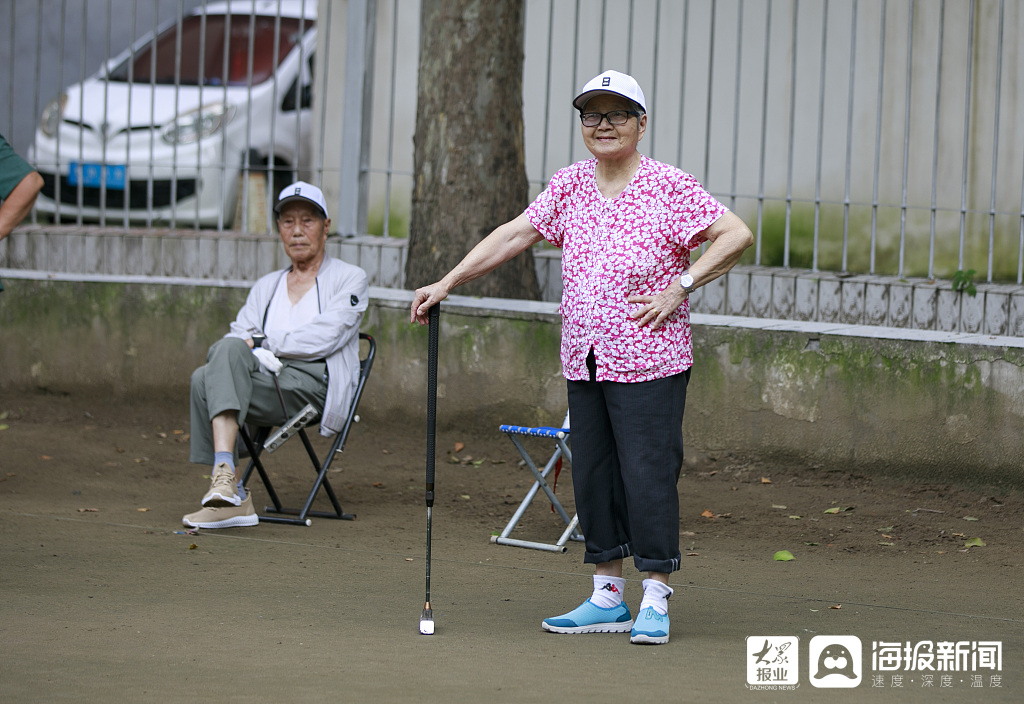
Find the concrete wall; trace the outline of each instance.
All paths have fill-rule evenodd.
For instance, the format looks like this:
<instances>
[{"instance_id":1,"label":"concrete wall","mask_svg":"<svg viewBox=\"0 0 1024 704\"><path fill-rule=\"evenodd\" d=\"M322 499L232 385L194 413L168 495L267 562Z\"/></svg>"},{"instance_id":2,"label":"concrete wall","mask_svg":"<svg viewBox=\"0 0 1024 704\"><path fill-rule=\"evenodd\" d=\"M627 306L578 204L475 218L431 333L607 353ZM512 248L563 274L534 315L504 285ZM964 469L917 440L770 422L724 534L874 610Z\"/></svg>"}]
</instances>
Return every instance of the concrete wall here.
<instances>
[{"instance_id":1,"label":"concrete wall","mask_svg":"<svg viewBox=\"0 0 1024 704\"><path fill-rule=\"evenodd\" d=\"M955 292L949 281L878 276L844 276L828 272L772 267L737 266L727 275L696 291L691 300L692 311L702 313L975 333L1024 337L1024 285L978 284L975 297ZM228 280L251 283L262 273L288 265L276 235L200 230L134 229L41 225L21 227L0 243L0 267L31 272L56 272L77 275L143 276L191 279L213 283ZM365 268L372 285L403 289L407 249L405 238L361 236L329 239L328 253ZM560 251L545 245L534 249L536 270L545 301L559 301L562 292Z\"/></svg>"},{"instance_id":2,"label":"concrete wall","mask_svg":"<svg viewBox=\"0 0 1024 704\"><path fill-rule=\"evenodd\" d=\"M1016 338L845 325L699 315L694 318L695 364L684 428L689 453L732 453L877 475L900 474L931 482L953 482L1024 487L1024 341ZM7 291L0 295L0 390L41 388L56 392L164 396L185 406L188 376L243 302L245 287L128 283L94 283L4 278ZM559 321L555 304L454 297L443 308L439 374L439 423L491 429L503 422L550 424L565 413L565 393L558 362ZM421 424L425 399L426 329L408 323L409 292L376 288L363 328L379 341L377 362L361 408L363 418L407 417L412 427Z\"/></svg>"}]
</instances>

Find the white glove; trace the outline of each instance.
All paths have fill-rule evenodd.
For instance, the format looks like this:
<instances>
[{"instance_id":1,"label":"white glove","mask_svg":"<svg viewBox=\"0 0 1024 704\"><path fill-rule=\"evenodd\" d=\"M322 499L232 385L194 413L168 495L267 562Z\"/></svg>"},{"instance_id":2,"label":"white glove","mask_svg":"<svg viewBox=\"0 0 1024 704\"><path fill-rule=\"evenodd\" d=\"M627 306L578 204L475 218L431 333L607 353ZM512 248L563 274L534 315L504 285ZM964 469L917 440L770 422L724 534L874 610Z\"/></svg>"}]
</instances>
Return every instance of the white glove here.
<instances>
[{"instance_id":1,"label":"white glove","mask_svg":"<svg viewBox=\"0 0 1024 704\"><path fill-rule=\"evenodd\" d=\"M269 374L278 374L283 365L281 361L270 350L263 348L255 348L252 351L259 361L261 370Z\"/></svg>"}]
</instances>

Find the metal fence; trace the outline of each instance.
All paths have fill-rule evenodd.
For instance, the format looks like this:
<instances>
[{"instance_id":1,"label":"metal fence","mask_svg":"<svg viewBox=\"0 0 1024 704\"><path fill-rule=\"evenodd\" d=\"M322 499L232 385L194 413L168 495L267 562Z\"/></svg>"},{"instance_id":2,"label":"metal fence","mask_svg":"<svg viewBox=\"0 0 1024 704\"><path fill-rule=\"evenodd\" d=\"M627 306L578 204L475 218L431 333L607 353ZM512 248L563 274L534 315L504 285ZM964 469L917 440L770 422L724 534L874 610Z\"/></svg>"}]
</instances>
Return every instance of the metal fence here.
<instances>
[{"instance_id":1,"label":"metal fence","mask_svg":"<svg viewBox=\"0 0 1024 704\"><path fill-rule=\"evenodd\" d=\"M642 150L692 173L750 224L758 239L748 264L932 278L974 268L977 280L1023 282L1024 269L1024 10L1019 3L989 0L526 0L524 87L526 163L533 194L559 168L587 156L569 101L588 78L609 67L633 73L647 92L650 115ZM0 43L0 95L7 95L7 109L0 109L0 130L43 171L50 189L33 216L117 224L265 230L268 205L280 184L299 176L323 185L348 234L406 235L410 205L419 23L419 0L263 0L244 2L246 17L217 22L227 6L211 0L13 0L8 7L9 25ZM164 31L156 51L150 51L146 34ZM101 77L89 77L102 62Z\"/></svg>"}]
</instances>

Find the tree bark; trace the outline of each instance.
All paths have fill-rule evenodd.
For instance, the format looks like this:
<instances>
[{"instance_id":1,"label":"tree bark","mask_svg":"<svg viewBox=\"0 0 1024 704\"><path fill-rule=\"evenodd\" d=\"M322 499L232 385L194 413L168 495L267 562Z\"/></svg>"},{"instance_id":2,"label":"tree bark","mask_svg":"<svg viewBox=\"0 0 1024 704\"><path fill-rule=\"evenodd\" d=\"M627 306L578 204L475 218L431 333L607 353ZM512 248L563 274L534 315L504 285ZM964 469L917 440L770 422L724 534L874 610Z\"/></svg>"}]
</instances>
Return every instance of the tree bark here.
<instances>
[{"instance_id":1,"label":"tree bark","mask_svg":"<svg viewBox=\"0 0 1024 704\"><path fill-rule=\"evenodd\" d=\"M520 215L528 204L528 184L525 169L522 96L524 0L422 0L417 113L414 141L414 184L406 277L407 287L413 288L440 280L477 243L499 225ZM462 294L529 299L541 298L532 254L529 250L485 276L457 290Z\"/></svg>"}]
</instances>

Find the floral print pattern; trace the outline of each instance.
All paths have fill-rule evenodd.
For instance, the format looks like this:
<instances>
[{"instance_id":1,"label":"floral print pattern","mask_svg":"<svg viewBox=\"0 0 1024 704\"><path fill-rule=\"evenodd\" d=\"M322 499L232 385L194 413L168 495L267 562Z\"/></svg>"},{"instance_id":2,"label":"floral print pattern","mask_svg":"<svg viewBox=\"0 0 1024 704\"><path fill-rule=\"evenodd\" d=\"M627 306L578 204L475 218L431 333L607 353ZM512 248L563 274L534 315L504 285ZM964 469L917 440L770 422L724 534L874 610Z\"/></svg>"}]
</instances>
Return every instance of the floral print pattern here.
<instances>
[{"instance_id":1,"label":"floral print pattern","mask_svg":"<svg viewBox=\"0 0 1024 704\"><path fill-rule=\"evenodd\" d=\"M613 199L604 198L596 185L596 159L585 160L558 171L525 213L533 225L550 244L562 248L563 294L560 309L563 321L561 352L563 373L568 380L589 380L586 357L594 349L598 381L642 382L678 374L693 365L688 301L670 315L657 330L641 326L629 314L643 305L628 303L627 298L634 295L655 295L677 281L689 266L690 251L706 240L701 233L728 210L705 190L692 175L644 156L627 189Z\"/></svg>"}]
</instances>

